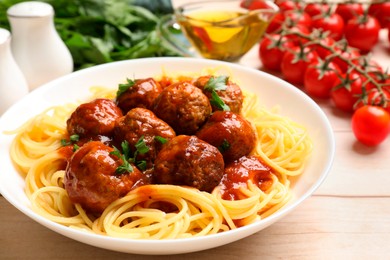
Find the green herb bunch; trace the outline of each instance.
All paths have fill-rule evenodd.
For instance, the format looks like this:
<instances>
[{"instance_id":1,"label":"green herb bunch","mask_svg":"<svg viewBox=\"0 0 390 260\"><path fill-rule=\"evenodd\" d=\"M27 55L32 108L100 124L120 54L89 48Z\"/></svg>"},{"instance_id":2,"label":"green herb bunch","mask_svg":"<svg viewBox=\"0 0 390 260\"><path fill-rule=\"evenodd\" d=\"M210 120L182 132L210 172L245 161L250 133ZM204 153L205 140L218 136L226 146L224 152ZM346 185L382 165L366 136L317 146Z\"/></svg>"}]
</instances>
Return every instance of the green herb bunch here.
<instances>
[{"instance_id":1,"label":"green herb bunch","mask_svg":"<svg viewBox=\"0 0 390 260\"><path fill-rule=\"evenodd\" d=\"M156 29L158 23L163 15L173 12L172 6L170 0L40 0L52 5L55 11L55 25L58 32L72 54L75 70L95 65L114 61L147 57L170 56L177 56L178 54L167 48L158 36ZM0 3L0 27L10 29L6 13L8 8L15 4L24 1L18 0L2 0Z\"/></svg>"}]
</instances>

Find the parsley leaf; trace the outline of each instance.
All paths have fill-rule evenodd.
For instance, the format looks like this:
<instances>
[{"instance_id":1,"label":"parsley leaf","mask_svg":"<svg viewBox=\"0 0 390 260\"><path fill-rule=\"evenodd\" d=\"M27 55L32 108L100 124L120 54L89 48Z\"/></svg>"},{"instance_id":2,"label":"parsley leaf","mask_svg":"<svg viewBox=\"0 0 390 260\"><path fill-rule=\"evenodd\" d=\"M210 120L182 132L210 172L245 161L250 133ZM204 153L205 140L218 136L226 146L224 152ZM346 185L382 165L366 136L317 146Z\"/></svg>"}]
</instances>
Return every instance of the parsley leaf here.
<instances>
[{"instance_id":1,"label":"parsley leaf","mask_svg":"<svg viewBox=\"0 0 390 260\"><path fill-rule=\"evenodd\" d=\"M136 153L144 154L148 152L150 150L148 146L146 144L144 140L144 136L141 136L140 138L135 145L136 149ZM134 157L136 157L135 155Z\"/></svg>"},{"instance_id":2,"label":"parsley leaf","mask_svg":"<svg viewBox=\"0 0 390 260\"><path fill-rule=\"evenodd\" d=\"M62 146L66 146L70 145L75 142L79 141L80 137L79 139L79 135L75 134L73 135L72 135L69 137L69 141L65 139L61 139L60 141Z\"/></svg>"},{"instance_id":3,"label":"parsley leaf","mask_svg":"<svg viewBox=\"0 0 390 260\"><path fill-rule=\"evenodd\" d=\"M209 91L216 90L214 91L222 90L226 90L227 86L228 78L230 77L226 76L222 76L224 75L216 77L212 76L211 76L207 82L204 88L205 90Z\"/></svg>"},{"instance_id":4,"label":"parsley leaf","mask_svg":"<svg viewBox=\"0 0 390 260\"><path fill-rule=\"evenodd\" d=\"M77 151L80 147L76 144L74 144L73 147L73 152Z\"/></svg>"},{"instance_id":5,"label":"parsley leaf","mask_svg":"<svg viewBox=\"0 0 390 260\"><path fill-rule=\"evenodd\" d=\"M119 83L118 89L116 95L117 98L127 91L127 90L133 86L134 86L135 82L135 81L128 78L127 79L126 78L127 82L128 83L120 84Z\"/></svg>"},{"instance_id":6,"label":"parsley leaf","mask_svg":"<svg viewBox=\"0 0 390 260\"><path fill-rule=\"evenodd\" d=\"M218 150L222 153L227 152L225 151L229 150L230 146L230 144L225 138L220 146L218 146Z\"/></svg>"},{"instance_id":7,"label":"parsley leaf","mask_svg":"<svg viewBox=\"0 0 390 260\"><path fill-rule=\"evenodd\" d=\"M168 143L167 142L168 140L166 138L159 136L155 136L155 138L154 139L162 144Z\"/></svg>"},{"instance_id":8,"label":"parsley leaf","mask_svg":"<svg viewBox=\"0 0 390 260\"><path fill-rule=\"evenodd\" d=\"M125 158L126 158L126 160L130 159L131 151L129 144L127 140L126 140L122 142L121 145L122 150Z\"/></svg>"},{"instance_id":9,"label":"parsley leaf","mask_svg":"<svg viewBox=\"0 0 390 260\"><path fill-rule=\"evenodd\" d=\"M146 169L147 164L146 160L139 160L141 161L137 161L137 167L143 171L147 170Z\"/></svg>"},{"instance_id":10,"label":"parsley leaf","mask_svg":"<svg viewBox=\"0 0 390 260\"><path fill-rule=\"evenodd\" d=\"M121 159L122 161L122 165L121 165L114 171L118 174L123 174L127 172L133 172L133 168L126 158L125 157L114 145L114 151L110 152L110 154L114 155Z\"/></svg>"},{"instance_id":11,"label":"parsley leaf","mask_svg":"<svg viewBox=\"0 0 390 260\"><path fill-rule=\"evenodd\" d=\"M224 103L224 102L218 95L215 90L212 90L211 92L211 96L210 103L216 107L220 110L226 111L230 111L230 107Z\"/></svg>"}]
</instances>

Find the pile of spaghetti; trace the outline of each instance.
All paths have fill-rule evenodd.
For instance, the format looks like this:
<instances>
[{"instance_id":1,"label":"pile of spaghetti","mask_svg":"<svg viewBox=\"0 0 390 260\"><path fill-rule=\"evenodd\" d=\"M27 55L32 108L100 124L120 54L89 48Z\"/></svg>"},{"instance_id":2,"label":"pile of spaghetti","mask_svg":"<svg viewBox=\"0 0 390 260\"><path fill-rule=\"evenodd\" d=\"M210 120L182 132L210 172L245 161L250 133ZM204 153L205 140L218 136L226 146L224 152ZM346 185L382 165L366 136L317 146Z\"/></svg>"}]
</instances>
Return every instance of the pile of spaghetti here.
<instances>
[{"instance_id":1,"label":"pile of spaghetti","mask_svg":"<svg viewBox=\"0 0 390 260\"><path fill-rule=\"evenodd\" d=\"M234 229L254 222L267 217L283 207L292 198L290 178L301 174L312 150L312 143L304 127L293 121L263 107L258 103L256 95L243 91L243 102L239 114L251 123L256 137L254 147L248 156L256 156L273 173L268 176L266 188L251 179L237 187L232 183L235 194L227 197L226 186L222 181L209 192L195 187L166 183L151 183L137 187L112 202L100 213L91 212L80 204L72 202L65 187L65 177L70 156L64 156L64 145L64 140L69 141L70 134L67 129L67 121L80 103L61 105L50 108L31 119L12 133L16 135L10 150L11 158L25 178L25 190L34 211L48 219L66 226L108 236L137 239L173 239L209 235ZM100 98L114 100L118 98L118 90L92 86L90 101ZM184 78L163 75L155 78L161 85L169 85ZM74 146L70 153L76 153ZM184 77L187 81L195 78ZM222 180L227 178L223 175ZM210 76L215 79L219 77Z\"/></svg>"}]
</instances>

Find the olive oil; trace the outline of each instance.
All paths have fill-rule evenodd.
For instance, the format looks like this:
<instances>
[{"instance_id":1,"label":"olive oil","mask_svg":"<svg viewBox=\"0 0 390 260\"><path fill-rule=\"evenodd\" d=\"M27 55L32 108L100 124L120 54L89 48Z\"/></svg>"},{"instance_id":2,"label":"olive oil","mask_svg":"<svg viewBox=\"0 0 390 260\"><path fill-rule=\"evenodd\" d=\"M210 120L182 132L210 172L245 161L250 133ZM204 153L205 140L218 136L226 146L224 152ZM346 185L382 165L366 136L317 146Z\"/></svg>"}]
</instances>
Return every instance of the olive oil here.
<instances>
[{"instance_id":1,"label":"olive oil","mask_svg":"<svg viewBox=\"0 0 390 260\"><path fill-rule=\"evenodd\" d=\"M264 20L258 13L243 13L235 11L206 11L193 11L186 14L182 18L178 19L179 24L189 40L192 44L200 53L205 58L229 61L234 61L238 59L256 44L260 39L264 33L268 25L268 21Z\"/></svg>"}]
</instances>

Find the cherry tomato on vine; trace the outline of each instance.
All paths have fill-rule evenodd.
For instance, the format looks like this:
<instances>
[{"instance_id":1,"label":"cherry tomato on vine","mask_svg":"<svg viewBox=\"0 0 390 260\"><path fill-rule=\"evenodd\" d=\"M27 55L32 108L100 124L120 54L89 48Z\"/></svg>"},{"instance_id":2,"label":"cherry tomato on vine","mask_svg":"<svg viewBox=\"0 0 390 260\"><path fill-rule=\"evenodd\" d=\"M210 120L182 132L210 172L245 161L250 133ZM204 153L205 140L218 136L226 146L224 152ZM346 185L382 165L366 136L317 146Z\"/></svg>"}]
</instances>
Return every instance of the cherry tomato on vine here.
<instances>
[{"instance_id":1,"label":"cherry tomato on vine","mask_svg":"<svg viewBox=\"0 0 390 260\"><path fill-rule=\"evenodd\" d=\"M312 18L306 13L301 9L297 9L299 10L290 10L285 12L284 15L286 20L288 20L288 18L291 22L292 23L288 25L291 27L292 27L295 25L302 25L310 29L312 26Z\"/></svg>"},{"instance_id":2,"label":"cherry tomato on vine","mask_svg":"<svg viewBox=\"0 0 390 260\"><path fill-rule=\"evenodd\" d=\"M383 108L389 113L390 113L390 89L382 88L382 89L381 93L377 88L372 88L368 93L364 100L360 100L358 104L357 103L357 108L362 107L360 106L368 105L379 106Z\"/></svg>"},{"instance_id":3,"label":"cherry tomato on vine","mask_svg":"<svg viewBox=\"0 0 390 260\"><path fill-rule=\"evenodd\" d=\"M357 16L359 16L363 15L364 11L363 5L360 3L345 3L341 4L338 4L335 10L336 13L340 15L343 19L345 24L351 19Z\"/></svg>"},{"instance_id":4,"label":"cherry tomato on vine","mask_svg":"<svg viewBox=\"0 0 390 260\"><path fill-rule=\"evenodd\" d=\"M250 10L262 9L267 8L269 7L267 3L265 1L261 0L242 0L240 4L241 7Z\"/></svg>"},{"instance_id":5,"label":"cherry tomato on vine","mask_svg":"<svg viewBox=\"0 0 390 260\"><path fill-rule=\"evenodd\" d=\"M326 99L330 97L331 92L334 82L338 79L338 75L342 73L336 64L332 62L328 62L321 60L316 64L312 64L308 66L304 75L304 88L309 95L313 97Z\"/></svg>"},{"instance_id":6,"label":"cherry tomato on vine","mask_svg":"<svg viewBox=\"0 0 390 260\"><path fill-rule=\"evenodd\" d=\"M337 64L342 72L346 72L349 67L348 63L344 60L341 58L351 61L358 59L360 57L360 53L359 51L355 49L352 49L342 50L341 49L336 51L339 53L339 57L335 57L333 61Z\"/></svg>"},{"instance_id":7,"label":"cherry tomato on vine","mask_svg":"<svg viewBox=\"0 0 390 260\"><path fill-rule=\"evenodd\" d=\"M382 28L386 28L386 27L390 26L390 3L388 0L387 2L372 4L370 5L368 13L372 16L377 18Z\"/></svg>"},{"instance_id":8,"label":"cherry tomato on vine","mask_svg":"<svg viewBox=\"0 0 390 260\"><path fill-rule=\"evenodd\" d=\"M310 3L305 6L304 11L312 17L319 15L323 13L329 12L330 8L330 7L328 4L324 3Z\"/></svg>"},{"instance_id":9,"label":"cherry tomato on vine","mask_svg":"<svg viewBox=\"0 0 390 260\"><path fill-rule=\"evenodd\" d=\"M367 56L361 56L360 58L353 61L353 63L357 66L356 71L358 67L359 68L361 69L371 77L375 82L379 83L384 80L387 76L384 72L383 69L379 63L372 59L371 59ZM368 82L367 84L367 88L374 87L374 83L372 82ZM361 74L360 74L363 80L363 82L368 81L367 77L365 75Z\"/></svg>"},{"instance_id":10,"label":"cherry tomato on vine","mask_svg":"<svg viewBox=\"0 0 390 260\"><path fill-rule=\"evenodd\" d=\"M285 16L281 13L280 12L276 14L275 15L270 22L266 30L266 33L270 33L269 34L277 32L281 27L284 22L285 18Z\"/></svg>"},{"instance_id":11,"label":"cherry tomato on vine","mask_svg":"<svg viewBox=\"0 0 390 260\"><path fill-rule=\"evenodd\" d=\"M296 46L292 50L285 53L282 60L281 69L284 79L294 84L302 84L304 79L304 74L309 64L316 63L318 58L318 54L311 48L307 47Z\"/></svg>"},{"instance_id":12,"label":"cherry tomato on vine","mask_svg":"<svg viewBox=\"0 0 390 260\"><path fill-rule=\"evenodd\" d=\"M339 109L346 112L353 112L355 108L355 104L356 104L363 94L363 91L368 91L363 89L363 80L360 74L356 72L352 71L353 72L343 74L335 81L332 87L331 96L334 105Z\"/></svg>"},{"instance_id":13,"label":"cherry tomato on vine","mask_svg":"<svg viewBox=\"0 0 390 260\"><path fill-rule=\"evenodd\" d=\"M313 28L321 29L324 31L329 31L330 33L330 37L338 41L339 40L343 37L344 31L344 26L345 28L344 22L341 16L335 13L326 13L320 17L313 19L312 26L313 24Z\"/></svg>"},{"instance_id":14,"label":"cherry tomato on vine","mask_svg":"<svg viewBox=\"0 0 390 260\"><path fill-rule=\"evenodd\" d=\"M308 40L298 35L293 34L294 33L299 33L303 35L309 36L310 34L310 29L303 25L299 24L291 27L289 27L289 32L292 33L292 34L287 34L286 37L292 42L296 45L298 45L306 43Z\"/></svg>"},{"instance_id":15,"label":"cherry tomato on vine","mask_svg":"<svg viewBox=\"0 0 390 260\"><path fill-rule=\"evenodd\" d=\"M389 44L390 42L390 24L387 29L388 31L388 36L387 34L388 38Z\"/></svg>"},{"instance_id":16,"label":"cherry tomato on vine","mask_svg":"<svg viewBox=\"0 0 390 260\"><path fill-rule=\"evenodd\" d=\"M295 45L287 38L283 36L276 34L270 34L272 35L267 35L261 40L259 50L259 57L262 62L263 66L268 69L276 71L281 71L281 64L283 57L285 53L288 49L292 49Z\"/></svg>"},{"instance_id":17,"label":"cherry tomato on vine","mask_svg":"<svg viewBox=\"0 0 390 260\"><path fill-rule=\"evenodd\" d=\"M283 12L291 10L295 10L300 9L300 6L298 2L290 0L278 0L274 3L276 3L280 9L281 12Z\"/></svg>"},{"instance_id":18,"label":"cherry tomato on vine","mask_svg":"<svg viewBox=\"0 0 390 260\"><path fill-rule=\"evenodd\" d=\"M362 143L368 146L375 146L379 144L385 140L388 136L390 132L390 116L388 112L381 107L375 106L366 105L366 106L361 107L355 111L352 117L351 123L353 132L357 140Z\"/></svg>"},{"instance_id":19,"label":"cherry tomato on vine","mask_svg":"<svg viewBox=\"0 0 390 260\"><path fill-rule=\"evenodd\" d=\"M380 25L376 18L368 15L365 16L355 17L349 20L346 26L345 31L345 36L350 46L360 49L363 52L369 52L378 41L379 37Z\"/></svg>"},{"instance_id":20,"label":"cherry tomato on vine","mask_svg":"<svg viewBox=\"0 0 390 260\"><path fill-rule=\"evenodd\" d=\"M321 44L313 44L312 47L318 54L322 59L324 59L333 53L332 52L332 51L328 49L323 47L324 46L332 47L330 46L332 46L337 49L337 48L335 45L336 41L333 38L329 37L325 37L321 39L319 39L319 43Z\"/></svg>"}]
</instances>

